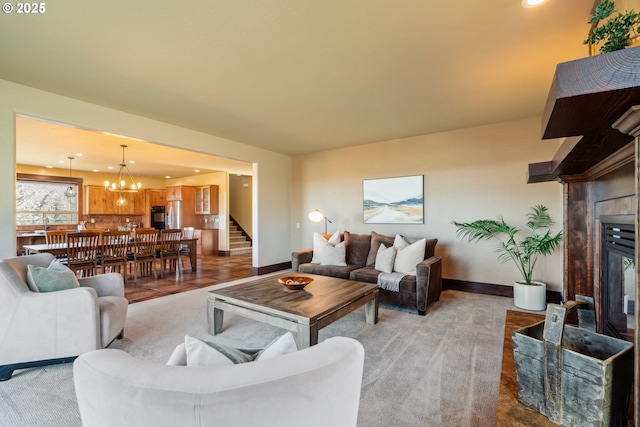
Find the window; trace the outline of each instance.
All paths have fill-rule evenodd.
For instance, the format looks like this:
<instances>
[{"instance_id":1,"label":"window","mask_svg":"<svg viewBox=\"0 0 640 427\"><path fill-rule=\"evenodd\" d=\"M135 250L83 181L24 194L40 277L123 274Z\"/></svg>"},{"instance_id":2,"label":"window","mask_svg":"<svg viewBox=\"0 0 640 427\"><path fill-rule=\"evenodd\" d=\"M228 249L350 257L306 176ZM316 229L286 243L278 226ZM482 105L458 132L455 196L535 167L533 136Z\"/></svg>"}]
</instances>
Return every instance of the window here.
<instances>
[{"instance_id":1,"label":"window","mask_svg":"<svg viewBox=\"0 0 640 427\"><path fill-rule=\"evenodd\" d=\"M16 226L67 224L78 224L78 210L79 200L78 195L82 188L81 180L55 177L55 181L49 180L54 177L38 177L41 179L22 179L18 177L16 184ZM74 188L75 196L67 197L64 191L70 186Z\"/></svg>"}]
</instances>

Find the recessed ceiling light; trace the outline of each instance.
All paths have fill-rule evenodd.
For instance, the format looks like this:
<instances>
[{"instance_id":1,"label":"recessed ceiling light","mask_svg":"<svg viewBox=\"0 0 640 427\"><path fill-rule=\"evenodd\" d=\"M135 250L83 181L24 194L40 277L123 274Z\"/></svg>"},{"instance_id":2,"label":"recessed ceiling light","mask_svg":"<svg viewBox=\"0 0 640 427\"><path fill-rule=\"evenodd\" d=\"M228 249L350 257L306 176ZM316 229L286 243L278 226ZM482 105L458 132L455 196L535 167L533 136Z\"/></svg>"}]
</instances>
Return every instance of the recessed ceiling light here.
<instances>
[{"instance_id":1,"label":"recessed ceiling light","mask_svg":"<svg viewBox=\"0 0 640 427\"><path fill-rule=\"evenodd\" d=\"M50 165L46 165L45 168L54 168Z\"/></svg>"},{"instance_id":2,"label":"recessed ceiling light","mask_svg":"<svg viewBox=\"0 0 640 427\"><path fill-rule=\"evenodd\" d=\"M168 175L164 177L166 178L164 179L169 179L172 177Z\"/></svg>"},{"instance_id":3,"label":"recessed ceiling light","mask_svg":"<svg viewBox=\"0 0 640 427\"><path fill-rule=\"evenodd\" d=\"M130 165L131 164L135 164L135 160L129 160Z\"/></svg>"},{"instance_id":4,"label":"recessed ceiling light","mask_svg":"<svg viewBox=\"0 0 640 427\"><path fill-rule=\"evenodd\" d=\"M65 161L61 160L57 163L64 164L62 163L67 163Z\"/></svg>"},{"instance_id":5,"label":"recessed ceiling light","mask_svg":"<svg viewBox=\"0 0 640 427\"><path fill-rule=\"evenodd\" d=\"M99 169L93 169L92 172L96 172L96 173L101 171L97 170Z\"/></svg>"},{"instance_id":6,"label":"recessed ceiling light","mask_svg":"<svg viewBox=\"0 0 640 427\"><path fill-rule=\"evenodd\" d=\"M109 166L106 168L110 169L113 169L113 166Z\"/></svg>"},{"instance_id":7,"label":"recessed ceiling light","mask_svg":"<svg viewBox=\"0 0 640 427\"><path fill-rule=\"evenodd\" d=\"M79 152L74 154L78 157L82 157L83 155L84 154Z\"/></svg>"},{"instance_id":8,"label":"recessed ceiling light","mask_svg":"<svg viewBox=\"0 0 640 427\"><path fill-rule=\"evenodd\" d=\"M201 171L198 169L194 169L195 174L196 173L199 173Z\"/></svg>"},{"instance_id":9,"label":"recessed ceiling light","mask_svg":"<svg viewBox=\"0 0 640 427\"><path fill-rule=\"evenodd\" d=\"M548 0L522 0L521 5L525 8L530 8L538 6L543 3L547 1Z\"/></svg>"}]
</instances>

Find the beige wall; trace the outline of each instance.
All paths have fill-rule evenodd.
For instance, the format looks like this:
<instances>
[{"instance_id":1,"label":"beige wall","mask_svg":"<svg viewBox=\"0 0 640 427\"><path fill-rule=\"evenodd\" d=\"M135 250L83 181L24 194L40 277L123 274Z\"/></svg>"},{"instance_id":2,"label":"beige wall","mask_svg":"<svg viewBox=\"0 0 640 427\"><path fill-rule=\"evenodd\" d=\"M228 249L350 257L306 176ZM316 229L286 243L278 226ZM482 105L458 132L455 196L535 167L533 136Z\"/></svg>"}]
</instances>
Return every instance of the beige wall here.
<instances>
[{"instance_id":1,"label":"beige wall","mask_svg":"<svg viewBox=\"0 0 640 427\"><path fill-rule=\"evenodd\" d=\"M552 160L558 146L558 141L540 141L540 117L391 141L294 157L292 191L292 248L311 247L313 232L322 232L325 225L308 220L307 213L318 208L334 223L329 225L329 231L342 230L358 233L368 233L373 230L382 234L437 237L439 241L436 252L443 257L443 276L447 278L487 283L510 285L519 275L512 264L497 264L494 243L471 244L455 238L455 228L450 221L470 221L482 218L494 218L501 213L510 224L524 226L524 216L533 204L547 205L559 231L562 225L562 186L557 183L526 184L527 164ZM362 216L362 179L392 177L424 174L424 194L425 224L419 225L363 224ZM539 261L536 279L546 281L552 290L562 290L562 252Z\"/></svg>"},{"instance_id":2,"label":"beige wall","mask_svg":"<svg viewBox=\"0 0 640 427\"><path fill-rule=\"evenodd\" d=\"M21 114L142 139L168 146L187 149L208 154L231 158L252 163L254 172L263 175L254 179L254 233L253 266L258 267L290 261L290 207L291 157L199 132L62 96L6 81L0 79L0 169L0 235L4 236L0 241L0 257L14 256L16 247L15 231L15 114Z\"/></svg>"}]
</instances>

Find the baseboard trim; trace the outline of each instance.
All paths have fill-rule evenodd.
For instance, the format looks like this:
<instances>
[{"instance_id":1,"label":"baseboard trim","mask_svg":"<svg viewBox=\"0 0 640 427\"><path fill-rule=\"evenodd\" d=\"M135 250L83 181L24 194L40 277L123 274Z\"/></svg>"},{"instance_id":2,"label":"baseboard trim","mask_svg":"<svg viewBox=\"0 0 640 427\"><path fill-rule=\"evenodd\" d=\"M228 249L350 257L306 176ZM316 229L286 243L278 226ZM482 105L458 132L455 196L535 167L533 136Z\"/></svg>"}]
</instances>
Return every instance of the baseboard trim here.
<instances>
[{"instance_id":1,"label":"baseboard trim","mask_svg":"<svg viewBox=\"0 0 640 427\"><path fill-rule=\"evenodd\" d=\"M442 278L442 284L443 290L455 290L465 292L499 296L513 298L513 288L510 286L485 283ZM551 291L547 290L546 295L546 299L548 303L558 303L562 302L562 294L557 291Z\"/></svg>"},{"instance_id":2,"label":"baseboard trim","mask_svg":"<svg viewBox=\"0 0 640 427\"><path fill-rule=\"evenodd\" d=\"M290 269L292 266L291 260L287 262L259 267L252 267L251 272L252 275L260 275L267 274L283 270Z\"/></svg>"}]
</instances>

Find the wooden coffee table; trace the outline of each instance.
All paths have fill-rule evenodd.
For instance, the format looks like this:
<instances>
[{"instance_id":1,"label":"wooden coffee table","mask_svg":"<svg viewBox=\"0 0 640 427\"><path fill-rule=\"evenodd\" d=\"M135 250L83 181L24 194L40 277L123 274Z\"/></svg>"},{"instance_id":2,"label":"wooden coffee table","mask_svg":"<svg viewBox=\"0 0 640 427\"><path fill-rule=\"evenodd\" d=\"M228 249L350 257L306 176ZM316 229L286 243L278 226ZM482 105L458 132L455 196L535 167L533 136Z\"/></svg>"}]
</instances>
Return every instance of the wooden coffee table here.
<instances>
[{"instance_id":1,"label":"wooden coffee table","mask_svg":"<svg viewBox=\"0 0 640 427\"><path fill-rule=\"evenodd\" d=\"M317 344L319 330L365 304L365 318L367 324L374 324L378 322L379 290L377 284L368 283L308 274L289 273L255 280L209 292L207 310L209 333L215 335L222 331L224 310L255 320L289 330L297 333L297 342L300 349ZM291 275L312 277L313 281L302 290L290 290L278 282L277 278Z\"/></svg>"}]
</instances>

